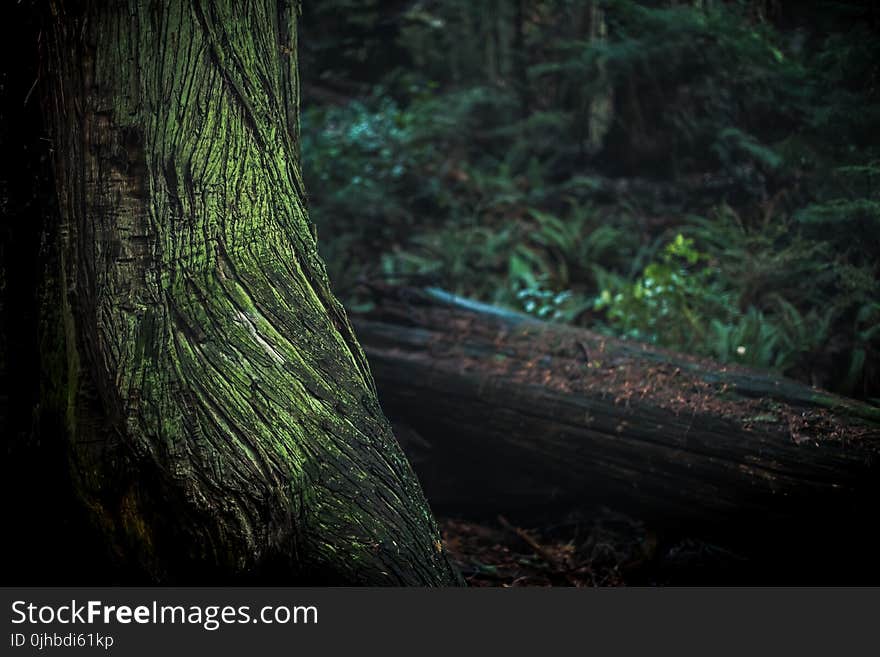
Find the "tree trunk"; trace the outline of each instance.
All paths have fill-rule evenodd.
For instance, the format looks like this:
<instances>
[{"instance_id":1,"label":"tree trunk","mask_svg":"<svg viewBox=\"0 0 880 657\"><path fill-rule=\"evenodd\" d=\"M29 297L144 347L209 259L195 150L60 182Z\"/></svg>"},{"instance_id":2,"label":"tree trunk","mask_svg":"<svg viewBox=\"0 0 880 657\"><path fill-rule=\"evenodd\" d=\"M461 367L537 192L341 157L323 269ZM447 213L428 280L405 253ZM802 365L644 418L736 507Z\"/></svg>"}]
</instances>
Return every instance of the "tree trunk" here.
<instances>
[{"instance_id":1,"label":"tree trunk","mask_svg":"<svg viewBox=\"0 0 880 657\"><path fill-rule=\"evenodd\" d=\"M846 536L865 530L878 501L877 465L880 452L880 409L774 376L618 340L572 327L549 324L437 292L378 287L377 307L365 317L358 317L355 323L375 373L382 401L434 507L447 514L476 517L503 513L526 523L552 523L571 511L607 506L659 527L676 528L765 551L774 549L770 535L807 531L812 535L821 524L849 525ZM844 534L827 531L825 541L838 542Z\"/></svg>"},{"instance_id":2,"label":"tree trunk","mask_svg":"<svg viewBox=\"0 0 880 657\"><path fill-rule=\"evenodd\" d=\"M122 572L157 582L267 582L444 585L457 582L421 490L377 402L370 370L345 314L331 292L306 211L299 163L296 4L282 0L131 2L50 3L43 75L60 210L60 224L47 241L56 261L45 289L42 365L46 382L40 407L44 437L54 418L64 434L75 494Z\"/></svg>"}]
</instances>

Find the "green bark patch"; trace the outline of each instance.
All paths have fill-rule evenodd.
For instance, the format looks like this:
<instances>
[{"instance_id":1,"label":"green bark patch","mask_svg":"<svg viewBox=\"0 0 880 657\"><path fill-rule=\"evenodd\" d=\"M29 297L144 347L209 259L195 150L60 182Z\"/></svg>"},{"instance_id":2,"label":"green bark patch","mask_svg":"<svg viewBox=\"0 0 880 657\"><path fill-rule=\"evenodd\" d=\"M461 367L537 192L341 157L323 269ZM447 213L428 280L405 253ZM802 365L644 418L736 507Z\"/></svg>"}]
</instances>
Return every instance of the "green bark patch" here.
<instances>
[{"instance_id":1,"label":"green bark patch","mask_svg":"<svg viewBox=\"0 0 880 657\"><path fill-rule=\"evenodd\" d=\"M63 290L71 324L65 347L88 376L70 379L75 468L97 474L79 478L81 496L104 509L104 522L123 559L133 556L156 579L263 577L274 581L324 581L379 584L449 584L457 581L420 488L378 404L369 367L342 308L332 293L307 215L298 160L295 8L289 3L177 2L132 3L106 8L90 5L82 16L57 6L51 43L53 117L60 205ZM85 441L100 443L101 450L82 448ZM84 401L98 398L100 412Z\"/></svg>"}]
</instances>

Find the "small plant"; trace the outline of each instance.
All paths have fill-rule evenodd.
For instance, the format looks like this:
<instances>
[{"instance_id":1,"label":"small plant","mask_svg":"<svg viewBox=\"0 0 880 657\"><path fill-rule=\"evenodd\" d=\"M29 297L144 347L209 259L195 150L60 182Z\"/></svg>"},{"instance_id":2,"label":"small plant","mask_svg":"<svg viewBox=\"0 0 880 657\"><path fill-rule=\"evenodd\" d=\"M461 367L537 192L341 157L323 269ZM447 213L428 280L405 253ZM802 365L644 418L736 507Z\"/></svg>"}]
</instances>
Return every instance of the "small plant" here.
<instances>
[{"instance_id":1,"label":"small plant","mask_svg":"<svg viewBox=\"0 0 880 657\"><path fill-rule=\"evenodd\" d=\"M711 267L708 255L695 249L694 240L679 234L664 246L658 259L648 264L634 282L621 284L620 279L609 279L612 287L603 289L595 300L594 309L603 312L608 323L615 331L628 337L686 349L704 344L709 330L708 319L729 320L731 293L719 284L716 270Z\"/></svg>"}]
</instances>

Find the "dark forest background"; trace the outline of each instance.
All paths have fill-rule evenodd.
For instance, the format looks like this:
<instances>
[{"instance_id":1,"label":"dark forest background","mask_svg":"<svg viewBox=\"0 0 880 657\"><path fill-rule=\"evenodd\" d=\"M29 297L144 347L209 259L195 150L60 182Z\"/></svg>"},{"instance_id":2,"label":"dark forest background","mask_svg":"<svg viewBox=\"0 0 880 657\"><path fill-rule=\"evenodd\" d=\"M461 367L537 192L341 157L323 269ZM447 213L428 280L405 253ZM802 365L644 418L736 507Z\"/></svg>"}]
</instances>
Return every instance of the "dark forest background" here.
<instances>
[{"instance_id":1,"label":"dark forest background","mask_svg":"<svg viewBox=\"0 0 880 657\"><path fill-rule=\"evenodd\" d=\"M351 309L364 310L371 304L361 283L380 280L429 285L538 316L718 359L765 368L873 402L880 396L880 154L880 12L873 2L756 0L673 2L538 0L425 0L421 1L313 0L304 3L300 44L303 91L302 154L311 211L335 289Z\"/></svg>"}]
</instances>

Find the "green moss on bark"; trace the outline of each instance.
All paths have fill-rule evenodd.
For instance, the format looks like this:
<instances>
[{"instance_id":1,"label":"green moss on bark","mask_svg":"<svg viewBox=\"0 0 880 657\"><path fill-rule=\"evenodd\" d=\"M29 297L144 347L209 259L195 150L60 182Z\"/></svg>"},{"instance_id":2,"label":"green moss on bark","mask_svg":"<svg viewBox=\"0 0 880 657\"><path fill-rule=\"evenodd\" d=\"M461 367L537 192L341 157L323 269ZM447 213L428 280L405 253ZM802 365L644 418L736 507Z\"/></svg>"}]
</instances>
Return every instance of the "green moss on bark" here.
<instances>
[{"instance_id":1,"label":"green moss on bark","mask_svg":"<svg viewBox=\"0 0 880 657\"><path fill-rule=\"evenodd\" d=\"M104 523L122 558L135 557L152 577L165 580L243 576L379 584L450 584L458 581L440 545L438 532L419 486L378 405L369 368L341 306L331 292L305 208L298 158L295 6L282 2L172 2L162 3L90 3L79 16L56 4L51 44L53 117L62 218L61 243L64 302L71 320L66 342L71 372L81 368L87 376L69 378L75 468L94 475L79 477L83 499L103 510Z\"/></svg>"}]
</instances>

